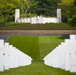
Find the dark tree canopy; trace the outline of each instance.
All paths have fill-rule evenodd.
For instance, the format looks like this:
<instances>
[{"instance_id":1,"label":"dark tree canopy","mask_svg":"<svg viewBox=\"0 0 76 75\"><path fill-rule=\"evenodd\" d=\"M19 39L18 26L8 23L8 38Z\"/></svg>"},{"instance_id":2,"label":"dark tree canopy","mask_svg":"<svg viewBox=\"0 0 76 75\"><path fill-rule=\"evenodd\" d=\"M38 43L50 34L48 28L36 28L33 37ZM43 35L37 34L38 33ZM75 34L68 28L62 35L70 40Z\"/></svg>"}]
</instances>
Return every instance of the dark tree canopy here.
<instances>
[{"instance_id":1,"label":"dark tree canopy","mask_svg":"<svg viewBox=\"0 0 76 75\"><path fill-rule=\"evenodd\" d=\"M58 1L56 0L32 0L31 4L30 5L29 12L38 14L38 15L42 14L48 16L56 16L56 12Z\"/></svg>"}]
</instances>

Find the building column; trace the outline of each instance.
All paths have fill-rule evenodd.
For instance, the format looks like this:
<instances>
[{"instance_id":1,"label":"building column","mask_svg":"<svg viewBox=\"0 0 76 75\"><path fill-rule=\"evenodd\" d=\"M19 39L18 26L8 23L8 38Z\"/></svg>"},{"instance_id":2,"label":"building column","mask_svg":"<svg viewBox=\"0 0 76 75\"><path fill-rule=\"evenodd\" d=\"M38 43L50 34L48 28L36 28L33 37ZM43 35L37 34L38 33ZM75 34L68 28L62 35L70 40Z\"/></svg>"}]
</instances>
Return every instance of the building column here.
<instances>
[{"instance_id":1,"label":"building column","mask_svg":"<svg viewBox=\"0 0 76 75\"><path fill-rule=\"evenodd\" d=\"M62 22L61 15L61 9L57 9L57 17L59 20L59 22Z\"/></svg>"},{"instance_id":2,"label":"building column","mask_svg":"<svg viewBox=\"0 0 76 75\"><path fill-rule=\"evenodd\" d=\"M20 16L20 10L19 9L15 9L15 22L17 22L17 21Z\"/></svg>"}]
</instances>

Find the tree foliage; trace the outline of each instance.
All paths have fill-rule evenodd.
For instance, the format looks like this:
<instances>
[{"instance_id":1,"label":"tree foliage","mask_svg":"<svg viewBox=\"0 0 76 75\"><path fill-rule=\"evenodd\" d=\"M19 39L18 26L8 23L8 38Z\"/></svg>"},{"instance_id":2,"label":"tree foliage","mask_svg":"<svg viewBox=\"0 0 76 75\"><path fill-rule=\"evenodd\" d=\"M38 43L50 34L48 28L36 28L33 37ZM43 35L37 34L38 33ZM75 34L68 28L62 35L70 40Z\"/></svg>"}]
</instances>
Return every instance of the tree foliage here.
<instances>
[{"instance_id":1,"label":"tree foliage","mask_svg":"<svg viewBox=\"0 0 76 75\"><path fill-rule=\"evenodd\" d=\"M61 0L61 3L64 5L68 4L69 5L75 1L73 0Z\"/></svg>"},{"instance_id":2,"label":"tree foliage","mask_svg":"<svg viewBox=\"0 0 76 75\"><path fill-rule=\"evenodd\" d=\"M73 6L72 6L71 10L71 14L72 14L70 18L68 20L69 24L73 26L75 26L76 24L76 0L74 0Z\"/></svg>"},{"instance_id":3,"label":"tree foliage","mask_svg":"<svg viewBox=\"0 0 76 75\"><path fill-rule=\"evenodd\" d=\"M22 7L24 11L28 5L28 4L27 0L6 0L0 0L0 17L4 16L13 15L15 10L15 9L19 8L20 10L22 5L23 7ZM22 2L22 1L23 1L23 5Z\"/></svg>"},{"instance_id":4,"label":"tree foliage","mask_svg":"<svg viewBox=\"0 0 76 75\"><path fill-rule=\"evenodd\" d=\"M70 25L75 26L76 24L76 0L62 0L60 4L59 5L59 6L62 10L62 16L63 22L69 22Z\"/></svg>"},{"instance_id":5,"label":"tree foliage","mask_svg":"<svg viewBox=\"0 0 76 75\"><path fill-rule=\"evenodd\" d=\"M63 22L67 22L69 17L72 15L71 12L72 7L74 0L61 0L61 4L60 2L58 6L60 6L58 7L62 9L62 18Z\"/></svg>"},{"instance_id":6,"label":"tree foliage","mask_svg":"<svg viewBox=\"0 0 76 75\"><path fill-rule=\"evenodd\" d=\"M26 10L29 4L28 12L27 13L40 15L49 16L56 16L56 10L57 8L61 8L62 12L62 18L63 22L68 22L74 24L76 23L75 21L76 19L75 20L76 16L76 0L29 0L32 2L28 3L28 0L0 0L0 18L1 18L14 15L15 11L14 13L15 9L19 8L23 14L24 13L25 13Z\"/></svg>"},{"instance_id":7,"label":"tree foliage","mask_svg":"<svg viewBox=\"0 0 76 75\"><path fill-rule=\"evenodd\" d=\"M34 13L36 13L38 15L42 14L48 16L56 16L56 12L58 1L59 0L32 0L32 1L30 5L29 12Z\"/></svg>"}]
</instances>

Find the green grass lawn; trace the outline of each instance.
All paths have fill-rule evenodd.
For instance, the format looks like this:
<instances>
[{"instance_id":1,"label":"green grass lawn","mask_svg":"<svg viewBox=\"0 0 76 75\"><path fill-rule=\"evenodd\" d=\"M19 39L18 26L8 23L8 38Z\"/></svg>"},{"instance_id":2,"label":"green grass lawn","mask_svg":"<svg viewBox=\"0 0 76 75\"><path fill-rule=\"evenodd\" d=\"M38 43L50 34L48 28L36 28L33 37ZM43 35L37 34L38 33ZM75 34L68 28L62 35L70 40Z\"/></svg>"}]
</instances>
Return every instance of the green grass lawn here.
<instances>
[{"instance_id":1,"label":"green grass lawn","mask_svg":"<svg viewBox=\"0 0 76 75\"><path fill-rule=\"evenodd\" d=\"M67 71L66 71L56 68L51 67L44 65L43 61L35 61L37 60L41 60L50 52L59 44L64 41L65 37L66 36L12 36L6 41L9 42L11 44L12 44L19 49L29 55L34 59L32 60L36 60L34 61L33 61L31 65L17 68L8 70L9 71L0 72L0 75L76 75L76 73L71 73Z\"/></svg>"},{"instance_id":2,"label":"green grass lawn","mask_svg":"<svg viewBox=\"0 0 76 75\"><path fill-rule=\"evenodd\" d=\"M2 72L2 74L0 71L0 75L76 75L76 73L70 73L70 72L59 69L47 66L42 63L44 62L33 62L31 65L23 67L15 68L16 69L11 69L7 71Z\"/></svg>"},{"instance_id":3,"label":"green grass lawn","mask_svg":"<svg viewBox=\"0 0 76 75\"><path fill-rule=\"evenodd\" d=\"M41 60L50 52L60 43L65 39L63 38L59 38L63 36L12 36L6 41L8 42L12 45L16 47L22 51L30 56L35 60Z\"/></svg>"},{"instance_id":4,"label":"green grass lawn","mask_svg":"<svg viewBox=\"0 0 76 75\"><path fill-rule=\"evenodd\" d=\"M33 24L21 23L9 22L10 23L6 23L6 25L1 25L0 23L0 30L76 30L76 25L75 27L71 27L71 26L65 23L56 23L42 24Z\"/></svg>"}]
</instances>

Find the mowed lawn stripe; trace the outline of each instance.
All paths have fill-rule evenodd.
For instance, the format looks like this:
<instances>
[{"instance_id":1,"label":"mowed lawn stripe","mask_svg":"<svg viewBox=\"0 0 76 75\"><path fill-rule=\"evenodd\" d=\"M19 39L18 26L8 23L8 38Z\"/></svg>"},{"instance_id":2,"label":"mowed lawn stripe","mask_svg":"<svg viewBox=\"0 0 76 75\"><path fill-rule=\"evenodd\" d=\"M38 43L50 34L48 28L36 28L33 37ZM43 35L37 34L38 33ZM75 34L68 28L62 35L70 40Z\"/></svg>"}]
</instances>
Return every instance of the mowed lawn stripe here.
<instances>
[{"instance_id":1,"label":"mowed lawn stripe","mask_svg":"<svg viewBox=\"0 0 76 75\"><path fill-rule=\"evenodd\" d=\"M32 57L33 60L39 60L40 58L39 44L38 40L39 42L39 37L37 36L12 36L6 41L8 42L12 45L16 47L22 51L23 52L27 54Z\"/></svg>"},{"instance_id":2,"label":"mowed lawn stripe","mask_svg":"<svg viewBox=\"0 0 76 75\"><path fill-rule=\"evenodd\" d=\"M64 41L64 37L63 39L62 36L39 36L39 46L40 54L40 58L41 60L50 52L55 48L57 47L55 46L57 46L62 42Z\"/></svg>"},{"instance_id":3,"label":"mowed lawn stripe","mask_svg":"<svg viewBox=\"0 0 76 75\"><path fill-rule=\"evenodd\" d=\"M45 63L42 62L33 62L31 65L17 68L12 69L4 71L5 72L0 72L0 75L76 75L76 73L71 73L68 71L63 70L51 67L50 65L50 67L43 64Z\"/></svg>"}]
</instances>

